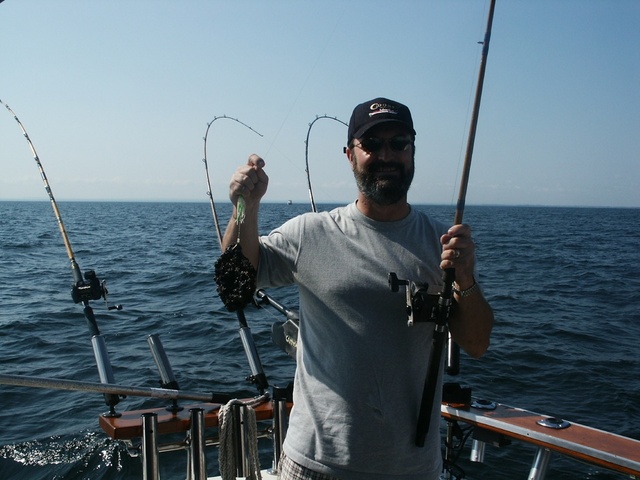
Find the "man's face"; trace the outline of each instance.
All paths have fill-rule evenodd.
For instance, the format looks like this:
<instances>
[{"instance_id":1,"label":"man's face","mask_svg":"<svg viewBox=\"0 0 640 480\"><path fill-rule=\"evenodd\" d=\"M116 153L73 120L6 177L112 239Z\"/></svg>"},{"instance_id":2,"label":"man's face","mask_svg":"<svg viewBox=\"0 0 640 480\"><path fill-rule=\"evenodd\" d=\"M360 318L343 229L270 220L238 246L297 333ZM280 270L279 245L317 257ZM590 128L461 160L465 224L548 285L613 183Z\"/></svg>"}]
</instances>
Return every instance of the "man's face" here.
<instances>
[{"instance_id":1,"label":"man's face","mask_svg":"<svg viewBox=\"0 0 640 480\"><path fill-rule=\"evenodd\" d=\"M405 199L414 175L414 153L413 136L402 127L391 124L382 124L369 130L360 138L354 139L349 158L351 163L358 188L365 197L380 205L390 205Z\"/></svg>"}]
</instances>

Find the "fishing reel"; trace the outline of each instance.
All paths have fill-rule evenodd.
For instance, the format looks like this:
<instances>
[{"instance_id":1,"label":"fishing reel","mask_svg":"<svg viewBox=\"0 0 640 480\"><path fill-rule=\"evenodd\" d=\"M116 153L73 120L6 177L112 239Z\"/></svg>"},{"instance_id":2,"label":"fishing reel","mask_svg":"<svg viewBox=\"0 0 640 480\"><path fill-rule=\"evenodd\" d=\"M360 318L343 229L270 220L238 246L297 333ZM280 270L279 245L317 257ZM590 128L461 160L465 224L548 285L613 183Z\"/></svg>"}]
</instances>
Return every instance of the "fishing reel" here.
<instances>
[{"instance_id":1,"label":"fishing reel","mask_svg":"<svg viewBox=\"0 0 640 480\"><path fill-rule=\"evenodd\" d=\"M74 302L78 303L91 300L98 300L104 297L104 289L94 270L87 270L84 274L84 280L79 280L72 288L71 296Z\"/></svg>"},{"instance_id":2,"label":"fishing reel","mask_svg":"<svg viewBox=\"0 0 640 480\"><path fill-rule=\"evenodd\" d=\"M409 280L400 280L394 272L390 272L388 276L389 285L392 292L398 292L401 285L405 286L407 321L408 326L413 326L415 322L436 322L438 317L439 294L427 294L428 284L424 283L419 283Z\"/></svg>"},{"instance_id":3,"label":"fishing reel","mask_svg":"<svg viewBox=\"0 0 640 480\"><path fill-rule=\"evenodd\" d=\"M84 274L84 280L80 279L76 283L72 288L71 294L72 298L75 303L86 302L90 300L99 300L103 297L107 305L108 310L121 310L123 305L108 306L107 298L108 292L106 286L106 281L100 281L97 276L94 270L87 270Z\"/></svg>"}]
</instances>

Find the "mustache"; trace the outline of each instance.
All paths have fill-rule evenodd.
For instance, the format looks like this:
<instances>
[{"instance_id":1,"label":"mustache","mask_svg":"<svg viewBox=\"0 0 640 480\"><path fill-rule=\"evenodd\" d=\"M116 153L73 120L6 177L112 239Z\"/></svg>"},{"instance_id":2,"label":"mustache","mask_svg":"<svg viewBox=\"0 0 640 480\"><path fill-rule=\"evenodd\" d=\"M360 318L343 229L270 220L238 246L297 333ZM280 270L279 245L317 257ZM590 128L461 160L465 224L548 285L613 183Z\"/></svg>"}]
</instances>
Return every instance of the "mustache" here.
<instances>
[{"instance_id":1,"label":"mustache","mask_svg":"<svg viewBox=\"0 0 640 480\"><path fill-rule=\"evenodd\" d=\"M401 162L389 161L384 162L376 162L371 164L367 167L368 172L373 173L383 172L391 170L397 170L404 171L404 166Z\"/></svg>"}]
</instances>

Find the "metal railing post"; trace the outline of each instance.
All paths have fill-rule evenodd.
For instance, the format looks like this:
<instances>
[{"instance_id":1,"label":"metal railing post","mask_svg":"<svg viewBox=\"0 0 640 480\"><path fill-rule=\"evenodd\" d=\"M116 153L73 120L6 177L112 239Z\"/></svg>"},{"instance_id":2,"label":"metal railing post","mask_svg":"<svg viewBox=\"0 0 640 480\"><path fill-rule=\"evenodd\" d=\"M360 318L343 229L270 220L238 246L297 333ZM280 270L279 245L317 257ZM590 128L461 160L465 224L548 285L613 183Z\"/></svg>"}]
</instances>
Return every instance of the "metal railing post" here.
<instances>
[{"instance_id":1,"label":"metal railing post","mask_svg":"<svg viewBox=\"0 0 640 480\"><path fill-rule=\"evenodd\" d=\"M548 466L551 455L551 451L547 448L540 447L537 451L527 480L543 480L545 479Z\"/></svg>"},{"instance_id":2,"label":"metal railing post","mask_svg":"<svg viewBox=\"0 0 640 480\"><path fill-rule=\"evenodd\" d=\"M157 414L153 413L144 413L142 416L142 427L143 431L141 448L143 468L143 480L160 480L159 469L159 458L157 434Z\"/></svg>"},{"instance_id":3,"label":"metal railing post","mask_svg":"<svg viewBox=\"0 0 640 480\"><path fill-rule=\"evenodd\" d=\"M238 404L234 404L232 408L234 433L233 437L235 441L234 449L235 459L234 457L236 472L236 477L245 478L245 454L244 443L245 437L243 425L245 415L244 412L245 406Z\"/></svg>"},{"instance_id":4,"label":"metal railing post","mask_svg":"<svg viewBox=\"0 0 640 480\"><path fill-rule=\"evenodd\" d=\"M287 390L285 389L273 387L273 418L272 422L273 458L271 473L277 474L278 470L279 462L282 453L283 445L287 430L288 423L287 404Z\"/></svg>"},{"instance_id":5,"label":"metal railing post","mask_svg":"<svg viewBox=\"0 0 640 480\"><path fill-rule=\"evenodd\" d=\"M205 443L205 430L204 409L200 408L194 408L190 410L190 418L191 422L190 429L189 458L189 480L207 480L206 470Z\"/></svg>"}]
</instances>

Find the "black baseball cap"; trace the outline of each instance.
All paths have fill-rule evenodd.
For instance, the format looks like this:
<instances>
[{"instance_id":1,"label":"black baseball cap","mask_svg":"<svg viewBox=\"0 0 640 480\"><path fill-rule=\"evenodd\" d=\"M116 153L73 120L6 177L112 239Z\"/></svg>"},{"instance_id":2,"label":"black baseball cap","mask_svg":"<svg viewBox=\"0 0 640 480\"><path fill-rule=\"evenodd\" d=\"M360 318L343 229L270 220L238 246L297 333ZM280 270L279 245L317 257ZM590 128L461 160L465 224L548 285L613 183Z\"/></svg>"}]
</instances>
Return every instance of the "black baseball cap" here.
<instances>
[{"instance_id":1,"label":"black baseball cap","mask_svg":"<svg viewBox=\"0 0 640 480\"><path fill-rule=\"evenodd\" d=\"M414 136L416 133L413 126L412 116L408 107L398 102L380 97L357 105L353 111L349 122L348 131L348 144L355 138L359 138L368 130L374 126L383 123L398 123L404 125Z\"/></svg>"}]
</instances>

